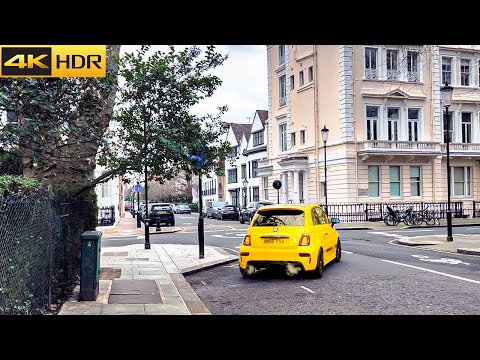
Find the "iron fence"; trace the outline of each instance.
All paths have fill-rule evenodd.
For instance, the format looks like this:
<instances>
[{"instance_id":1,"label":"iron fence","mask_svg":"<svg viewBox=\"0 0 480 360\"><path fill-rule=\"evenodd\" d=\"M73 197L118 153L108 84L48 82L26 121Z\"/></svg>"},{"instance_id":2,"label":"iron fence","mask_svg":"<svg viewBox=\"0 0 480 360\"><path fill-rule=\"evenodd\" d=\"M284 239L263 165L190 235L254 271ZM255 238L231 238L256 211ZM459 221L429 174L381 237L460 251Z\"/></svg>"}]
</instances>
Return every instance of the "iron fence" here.
<instances>
[{"instance_id":1,"label":"iron fence","mask_svg":"<svg viewBox=\"0 0 480 360\"><path fill-rule=\"evenodd\" d=\"M66 295L68 291L78 279L81 259L81 234L91 226L91 212L94 205L93 201L61 202L54 201L11 198L0 198L0 314L38 314Z\"/></svg>"},{"instance_id":2,"label":"iron fence","mask_svg":"<svg viewBox=\"0 0 480 360\"><path fill-rule=\"evenodd\" d=\"M106 226L113 225L115 222L115 207L116 206L113 205L109 206L104 206L99 208L98 223L99 226Z\"/></svg>"},{"instance_id":3,"label":"iron fence","mask_svg":"<svg viewBox=\"0 0 480 360\"><path fill-rule=\"evenodd\" d=\"M381 203L362 203L340 204L328 204L328 211L329 217L337 217L343 222L353 222L382 221L385 214L388 214L387 206L397 209L402 209L412 206L414 211L421 211L427 208L436 211L441 219L446 219L446 215L448 206L447 202L383 202ZM464 202L451 202L451 208L453 217L458 218L473 217L475 213L480 217L480 201L473 201L472 208L464 206Z\"/></svg>"}]
</instances>

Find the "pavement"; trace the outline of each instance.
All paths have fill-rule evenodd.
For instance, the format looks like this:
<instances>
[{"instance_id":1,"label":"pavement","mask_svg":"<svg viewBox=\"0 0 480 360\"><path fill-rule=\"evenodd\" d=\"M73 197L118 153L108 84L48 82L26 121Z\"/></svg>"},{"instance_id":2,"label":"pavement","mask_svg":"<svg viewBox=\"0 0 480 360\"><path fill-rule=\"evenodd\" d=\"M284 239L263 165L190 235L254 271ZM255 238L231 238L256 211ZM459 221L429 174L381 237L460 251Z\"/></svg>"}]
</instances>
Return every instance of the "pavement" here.
<instances>
[{"instance_id":1,"label":"pavement","mask_svg":"<svg viewBox=\"0 0 480 360\"><path fill-rule=\"evenodd\" d=\"M79 301L80 285L75 288L70 299L63 304L58 315L210 315L209 311L183 276L190 273L215 266L231 263L236 264L238 256L227 249L211 246L204 246L204 257L200 258L199 245L165 244L151 244L151 249L145 250L143 244L101 248L99 294L95 301ZM453 241L446 241L446 222L442 219L439 226L445 228L445 235L425 235L410 237L397 237L395 241L400 245L417 247L434 251L480 256L480 234L461 234L461 226L480 226L480 217L470 219L452 219ZM112 227L98 227L97 231L102 231L102 239L113 237L135 237L144 235L144 227L137 228L135 219L127 215ZM382 231L409 228L414 227L405 225L388 226L381 222L344 222L334 226L338 230L369 230ZM150 227L150 237L159 236L163 233L181 231L179 227L162 227L160 231ZM426 228L426 226L415 227Z\"/></svg>"}]
</instances>

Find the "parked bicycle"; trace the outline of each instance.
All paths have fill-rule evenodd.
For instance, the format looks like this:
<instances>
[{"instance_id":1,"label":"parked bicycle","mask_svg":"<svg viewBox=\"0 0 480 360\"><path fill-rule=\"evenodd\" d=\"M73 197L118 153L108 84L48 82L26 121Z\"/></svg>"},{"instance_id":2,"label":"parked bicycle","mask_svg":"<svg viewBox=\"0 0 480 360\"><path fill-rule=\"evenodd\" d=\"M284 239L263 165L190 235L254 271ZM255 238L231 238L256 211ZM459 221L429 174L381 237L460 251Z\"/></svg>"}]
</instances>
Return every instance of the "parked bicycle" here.
<instances>
[{"instance_id":1,"label":"parked bicycle","mask_svg":"<svg viewBox=\"0 0 480 360\"><path fill-rule=\"evenodd\" d=\"M429 210L427 205L427 207L421 211L416 212L416 221L417 225L421 225L425 222L426 226L440 225L440 218L435 210Z\"/></svg>"},{"instance_id":2,"label":"parked bicycle","mask_svg":"<svg viewBox=\"0 0 480 360\"><path fill-rule=\"evenodd\" d=\"M388 213L383 217L384 223L388 226L397 226L400 222L404 222L405 225L410 226L417 225L417 214L413 211L413 207L411 206L405 209L401 210L395 210L391 208L391 207L387 205L387 209Z\"/></svg>"}]
</instances>

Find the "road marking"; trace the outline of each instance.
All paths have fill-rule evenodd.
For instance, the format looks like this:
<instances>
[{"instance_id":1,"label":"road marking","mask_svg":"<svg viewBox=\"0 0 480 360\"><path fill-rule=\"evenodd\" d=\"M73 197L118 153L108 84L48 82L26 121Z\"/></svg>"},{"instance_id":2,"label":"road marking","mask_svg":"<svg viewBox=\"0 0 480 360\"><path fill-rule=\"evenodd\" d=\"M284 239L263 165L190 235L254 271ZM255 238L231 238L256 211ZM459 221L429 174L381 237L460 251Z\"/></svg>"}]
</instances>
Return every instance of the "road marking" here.
<instances>
[{"instance_id":1,"label":"road marking","mask_svg":"<svg viewBox=\"0 0 480 360\"><path fill-rule=\"evenodd\" d=\"M237 264L233 264L235 265L223 265L223 267L231 268L236 267L237 267Z\"/></svg>"},{"instance_id":2,"label":"road marking","mask_svg":"<svg viewBox=\"0 0 480 360\"><path fill-rule=\"evenodd\" d=\"M440 272L433 270L419 267L401 263L387 260L380 260L386 262L403 266L410 267L416 269L434 273L437 274L453 278L461 280L478 284L480 284L480 281L464 278L457 276L445 273Z\"/></svg>"},{"instance_id":3,"label":"road marking","mask_svg":"<svg viewBox=\"0 0 480 360\"><path fill-rule=\"evenodd\" d=\"M203 285L207 285L202 279L201 282Z\"/></svg>"},{"instance_id":4,"label":"road marking","mask_svg":"<svg viewBox=\"0 0 480 360\"><path fill-rule=\"evenodd\" d=\"M241 246L236 246L235 249L239 249L240 247Z\"/></svg>"},{"instance_id":5,"label":"road marking","mask_svg":"<svg viewBox=\"0 0 480 360\"><path fill-rule=\"evenodd\" d=\"M343 250L342 250L342 253L352 254L354 253L349 251Z\"/></svg>"},{"instance_id":6,"label":"road marking","mask_svg":"<svg viewBox=\"0 0 480 360\"><path fill-rule=\"evenodd\" d=\"M193 225L193 223L185 223L182 225Z\"/></svg>"},{"instance_id":7,"label":"road marking","mask_svg":"<svg viewBox=\"0 0 480 360\"><path fill-rule=\"evenodd\" d=\"M459 264L470 265L470 263L466 263L461 260L447 258L433 259L429 258L429 256L423 255L412 255L412 256L417 258L422 261L427 261L432 262L443 263L452 264L454 265Z\"/></svg>"},{"instance_id":8,"label":"road marking","mask_svg":"<svg viewBox=\"0 0 480 360\"><path fill-rule=\"evenodd\" d=\"M310 293L315 293L315 292L308 288L303 286L299 286L302 288L307 291L312 292Z\"/></svg>"}]
</instances>

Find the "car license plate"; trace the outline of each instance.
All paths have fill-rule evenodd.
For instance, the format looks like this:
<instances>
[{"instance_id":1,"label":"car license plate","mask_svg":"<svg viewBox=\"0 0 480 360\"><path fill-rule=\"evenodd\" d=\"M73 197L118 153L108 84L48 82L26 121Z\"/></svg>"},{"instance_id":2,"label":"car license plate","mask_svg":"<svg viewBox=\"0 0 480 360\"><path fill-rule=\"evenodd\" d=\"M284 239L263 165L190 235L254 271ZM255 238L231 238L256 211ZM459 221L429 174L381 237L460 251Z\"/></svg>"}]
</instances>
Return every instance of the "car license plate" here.
<instances>
[{"instance_id":1,"label":"car license plate","mask_svg":"<svg viewBox=\"0 0 480 360\"><path fill-rule=\"evenodd\" d=\"M165 211L161 211L158 213L162 214L166 214L169 212Z\"/></svg>"},{"instance_id":2,"label":"car license plate","mask_svg":"<svg viewBox=\"0 0 480 360\"><path fill-rule=\"evenodd\" d=\"M268 238L263 240L265 245L271 245L280 244L284 244L284 239L268 239Z\"/></svg>"}]
</instances>

